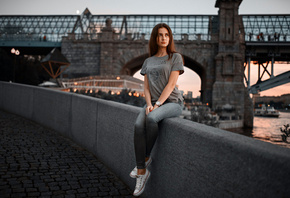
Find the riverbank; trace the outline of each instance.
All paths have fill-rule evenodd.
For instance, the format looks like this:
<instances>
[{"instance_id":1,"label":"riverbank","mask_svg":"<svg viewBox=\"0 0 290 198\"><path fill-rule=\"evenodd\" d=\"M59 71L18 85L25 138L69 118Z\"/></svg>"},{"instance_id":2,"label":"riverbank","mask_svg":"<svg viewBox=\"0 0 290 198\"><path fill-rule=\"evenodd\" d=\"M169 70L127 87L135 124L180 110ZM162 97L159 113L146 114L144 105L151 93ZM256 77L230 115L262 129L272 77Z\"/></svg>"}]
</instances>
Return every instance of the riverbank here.
<instances>
[{"instance_id":1,"label":"riverbank","mask_svg":"<svg viewBox=\"0 0 290 198\"><path fill-rule=\"evenodd\" d=\"M281 112L290 113L290 107L289 109L285 110L287 109L276 109Z\"/></svg>"},{"instance_id":2,"label":"riverbank","mask_svg":"<svg viewBox=\"0 0 290 198\"><path fill-rule=\"evenodd\" d=\"M290 124L290 112L282 112L281 110L280 114L281 114L279 118L271 117L265 117L255 116L254 119L254 125L253 129L246 129L242 128L232 129L226 129L226 130L243 135L257 139L284 147L289 148L290 148L290 143L283 142L281 137L282 133L280 129L283 125ZM290 138L288 138L288 142L290 142Z\"/></svg>"}]
</instances>

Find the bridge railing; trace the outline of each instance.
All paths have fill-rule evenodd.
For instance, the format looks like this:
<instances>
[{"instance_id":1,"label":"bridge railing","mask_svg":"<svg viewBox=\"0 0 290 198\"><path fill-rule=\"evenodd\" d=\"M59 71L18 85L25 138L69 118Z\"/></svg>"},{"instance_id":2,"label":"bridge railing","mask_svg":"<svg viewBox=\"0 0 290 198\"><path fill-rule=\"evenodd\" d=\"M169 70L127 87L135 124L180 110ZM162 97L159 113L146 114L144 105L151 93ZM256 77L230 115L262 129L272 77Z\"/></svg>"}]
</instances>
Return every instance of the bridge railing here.
<instances>
[{"instance_id":1,"label":"bridge railing","mask_svg":"<svg viewBox=\"0 0 290 198\"><path fill-rule=\"evenodd\" d=\"M116 93L120 92L124 89L133 90L131 91L136 91L138 94L143 95L144 91L143 85L142 83L138 83L123 79L121 80L104 79L96 80L98 79L94 79L90 80L83 80L71 82L61 82L62 87L65 88L69 88L73 89L74 93L77 90L95 91L96 92L100 90L105 92L112 91Z\"/></svg>"},{"instance_id":2,"label":"bridge railing","mask_svg":"<svg viewBox=\"0 0 290 198\"><path fill-rule=\"evenodd\" d=\"M245 41L254 42L252 41L264 42L262 41L271 42L290 42L290 15L242 15L243 22L245 34Z\"/></svg>"},{"instance_id":3,"label":"bridge railing","mask_svg":"<svg viewBox=\"0 0 290 198\"><path fill-rule=\"evenodd\" d=\"M211 40L211 35L218 32L218 15L92 15L89 11L80 15L45 15L41 16L33 15L6 16L4 15L0 16L0 40L5 41L29 40L32 41L47 40L45 41L61 42L63 36L68 36L69 33L74 33L76 39L84 39L84 33L88 35L88 39L93 40L98 39L98 35L106 26L106 19L112 19L111 25L117 35L117 38L121 40L128 38L128 34L132 35L133 40L142 38L149 39L152 28L158 23L162 22L166 23L171 27L176 40L181 40L185 38L189 40ZM246 41L290 41L290 15L242 15Z\"/></svg>"},{"instance_id":4,"label":"bridge railing","mask_svg":"<svg viewBox=\"0 0 290 198\"><path fill-rule=\"evenodd\" d=\"M182 40L187 34L186 39L191 40L201 39L202 40L211 40L211 34L217 32L218 22L217 15L92 15L88 13L80 15L56 16L0 16L0 40L29 40L34 41L44 40L57 41L61 42L62 36L66 36L70 33L74 33L76 35L76 39L82 39L84 34L87 34L89 39L93 40L98 38L98 34L106 27L106 20L111 18L113 31L120 36L118 38L122 40L127 38L127 34L131 34L133 39L139 39L143 36L148 41L152 30L152 28L158 23L166 23L171 27L176 40Z\"/></svg>"}]
</instances>

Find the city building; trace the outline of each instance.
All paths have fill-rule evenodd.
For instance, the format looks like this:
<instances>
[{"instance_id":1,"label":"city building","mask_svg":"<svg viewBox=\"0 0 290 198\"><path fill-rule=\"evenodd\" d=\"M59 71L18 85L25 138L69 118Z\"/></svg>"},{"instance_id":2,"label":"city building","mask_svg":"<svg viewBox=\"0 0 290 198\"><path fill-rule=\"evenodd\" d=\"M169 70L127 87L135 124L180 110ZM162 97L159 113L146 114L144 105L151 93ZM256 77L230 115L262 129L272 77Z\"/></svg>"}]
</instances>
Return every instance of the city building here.
<instances>
[{"instance_id":1,"label":"city building","mask_svg":"<svg viewBox=\"0 0 290 198\"><path fill-rule=\"evenodd\" d=\"M260 96L260 94L257 94L253 95L253 100L254 104L262 104L260 103L269 104L279 103L281 104L283 108L290 108L290 94L286 94L279 96Z\"/></svg>"},{"instance_id":2,"label":"city building","mask_svg":"<svg viewBox=\"0 0 290 198\"><path fill-rule=\"evenodd\" d=\"M61 86L63 91L69 91L72 89L74 92L84 90L87 92L96 92L100 91L107 92L111 91L112 94L116 94L120 93L123 89L132 90L130 91L135 92L136 96L144 96L144 92L143 81L133 77L132 76L122 75L114 76L116 75L112 75L108 76L91 76L78 78L66 79L58 79L58 82L60 86Z\"/></svg>"}]
</instances>

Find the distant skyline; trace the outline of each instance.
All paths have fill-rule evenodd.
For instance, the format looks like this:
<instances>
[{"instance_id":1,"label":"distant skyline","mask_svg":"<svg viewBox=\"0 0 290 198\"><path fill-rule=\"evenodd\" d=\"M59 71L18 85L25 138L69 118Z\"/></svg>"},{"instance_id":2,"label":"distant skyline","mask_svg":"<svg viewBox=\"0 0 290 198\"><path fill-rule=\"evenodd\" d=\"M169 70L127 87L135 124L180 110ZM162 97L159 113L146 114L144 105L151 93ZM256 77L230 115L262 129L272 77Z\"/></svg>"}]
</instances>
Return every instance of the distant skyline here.
<instances>
[{"instance_id":1,"label":"distant skyline","mask_svg":"<svg viewBox=\"0 0 290 198\"><path fill-rule=\"evenodd\" d=\"M87 7L93 15L104 14L198 14L203 15L210 14L217 14L219 9L214 7L216 0L181 0L177 1L165 0L148 0L144 1L138 0L48 0L0 0L0 15L72 15L81 14ZM242 14L290 14L290 0L277 0L273 1L265 0L243 0L240 6L239 13ZM200 79L198 75L190 69L186 69L186 71L179 79L178 83L181 90L193 92L193 97L199 95L200 85ZM265 91L261 92L261 96L268 95L278 96L286 93L290 93L290 83ZM275 66L275 70L274 74L277 75L284 71L290 70L290 64L286 65L280 66ZM252 85L257 81L257 66L252 65L251 78ZM139 78L143 78L140 75Z\"/></svg>"},{"instance_id":2,"label":"distant skyline","mask_svg":"<svg viewBox=\"0 0 290 198\"><path fill-rule=\"evenodd\" d=\"M185 66L185 73L180 76L179 77L177 84L178 84L180 90L183 90L185 94L189 91L193 91L193 97L196 97L200 95L201 84L201 80L199 76L193 71ZM262 96L279 96L285 94L290 94L290 83L288 83L283 85L264 91L260 92L261 97ZM251 85L257 84L256 83L258 79L258 65L254 65L252 62L251 67L251 77L250 81ZM285 66L289 71L290 69L290 64L284 65L286 64L275 64L274 67L274 75L276 76L284 72L285 72ZM143 80L144 77L140 75L140 71L139 71L133 76L142 80ZM263 78L263 80L267 79L270 77L269 76L265 74ZM267 69L270 70L270 67Z\"/></svg>"}]
</instances>

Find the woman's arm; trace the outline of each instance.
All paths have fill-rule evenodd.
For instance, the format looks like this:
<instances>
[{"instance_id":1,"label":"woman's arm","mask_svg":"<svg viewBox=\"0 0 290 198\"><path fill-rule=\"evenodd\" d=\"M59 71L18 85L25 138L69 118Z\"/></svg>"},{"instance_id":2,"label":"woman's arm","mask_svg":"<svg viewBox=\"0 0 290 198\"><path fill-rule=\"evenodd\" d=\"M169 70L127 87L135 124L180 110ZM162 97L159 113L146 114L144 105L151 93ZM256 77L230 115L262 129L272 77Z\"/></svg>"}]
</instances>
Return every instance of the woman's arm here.
<instances>
[{"instance_id":1,"label":"woman's arm","mask_svg":"<svg viewBox=\"0 0 290 198\"><path fill-rule=\"evenodd\" d=\"M181 71L172 71L170 74L168 83L167 84L159 98L158 100L162 105L165 102L170 95L171 93L174 89L176 85L180 72ZM155 105L153 110L157 108L159 107L156 105Z\"/></svg>"},{"instance_id":2,"label":"woman's arm","mask_svg":"<svg viewBox=\"0 0 290 198\"><path fill-rule=\"evenodd\" d=\"M148 114L153 108L151 101L151 94L150 92L148 79L146 73L144 76L144 88L145 100L147 105L146 110L146 115L148 115Z\"/></svg>"}]
</instances>

